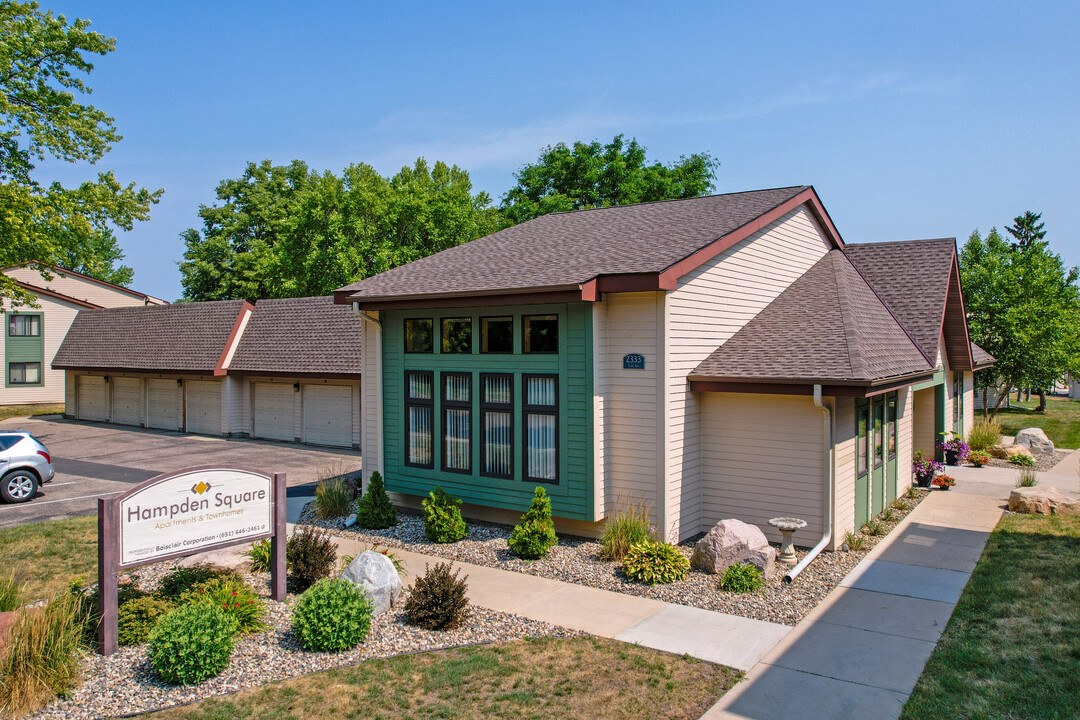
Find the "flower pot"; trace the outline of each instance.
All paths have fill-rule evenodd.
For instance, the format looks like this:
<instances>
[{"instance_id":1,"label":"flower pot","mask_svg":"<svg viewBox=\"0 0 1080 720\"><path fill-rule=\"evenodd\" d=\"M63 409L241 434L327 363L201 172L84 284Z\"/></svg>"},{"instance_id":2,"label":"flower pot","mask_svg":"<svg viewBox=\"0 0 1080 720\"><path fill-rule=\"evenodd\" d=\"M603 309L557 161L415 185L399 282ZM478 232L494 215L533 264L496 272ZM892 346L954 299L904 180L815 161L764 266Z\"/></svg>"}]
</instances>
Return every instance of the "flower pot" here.
<instances>
[{"instance_id":1,"label":"flower pot","mask_svg":"<svg viewBox=\"0 0 1080 720\"><path fill-rule=\"evenodd\" d=\"M958 458L959 452L955 451L945 450L943 452L946 464L952 466L958 465Z\"/></svg>"},{"instance_id":2,"label":"flower pot","mask_svg":"<svg viewBox=\"0 0 1080 720\"><path fill-rule=\"evenodd\" d=\"M916 480L918 487L923 488L928 488L931 486L932 476L930 475L917 475Z\"/></svg>"},{"instance_id":3,"label":"flower pot","mask_svg":"<svg viewBox=\"0 0 1080 720\"><path fill-rule=\"evenodd\" d=\"M946 491L950 490L952 486L948 485L941 485L943 486L938 486L939 490Z\"/></svg>"}]
</instances>

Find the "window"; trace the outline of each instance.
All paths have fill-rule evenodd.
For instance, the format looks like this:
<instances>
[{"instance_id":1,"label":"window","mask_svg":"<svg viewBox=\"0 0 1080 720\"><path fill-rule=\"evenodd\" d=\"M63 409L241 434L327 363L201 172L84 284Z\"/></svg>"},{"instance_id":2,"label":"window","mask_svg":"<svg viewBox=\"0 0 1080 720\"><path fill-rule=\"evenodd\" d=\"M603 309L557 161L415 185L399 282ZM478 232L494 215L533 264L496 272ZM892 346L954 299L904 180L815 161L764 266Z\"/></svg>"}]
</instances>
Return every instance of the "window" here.
<instances>
[{"instance_id":1,"label":"window","mask_svg":"<svg viewBox=\"0 0 1080 720\"><path fill-rule=\"evenodd\" d=\"M524 469L525 480L553 483L558 481L558 448L557 444L558 388L558 376L548 375L523 375L524 395L523 411L524 417L525 456Z\"/></svg>"},{"instance_id":2,"label":"window","mask_svg":"<svg viewBox=\"0 0 1080 720\"><path fill-rule=\"evenodd\" d=\"M37 384L41 383L41 363L35 362L14 362L9 364L9 384L13 385L18 384Z\"/></svg>"},{"instance_id":3,"label":"window","mask_svg":"<svg viewBox=\"0 0 1080 720\"><path fill-rule=\"evenodd\" d=\"M480 377L481 388L480 405L482 430L481 439L481 475L509 479L513 477L513 418L514 376L510 374L490 374L482 373Z\"/></svg>"},{"instance_id":4,"label":"window","mask_svg":"<svg viewBox=\"0 0 1080 720\"><path fill-rule=\"evenodd\" d=\"M873 430L874 468L876 469L881 467L884 461L883 424L884 426L884 403L879 399L873 403Z\"/></svg>"},{"instance_id":5,"label":"window","mask_svg":"<svg viewBox=\"0 0 1080 720\"><path fill-rule=\"evenodd\" d=\"M857 476L862 477L868 472L869 442L869 435L868 431L869 421L869 405L860 403L857 407L857 440L856 444L857 466Z\"/></svg>"},{"instance_id":6,"label":"window","mask_svg":"<svg viewBox=\"0 0 1080 720\"><path fill-rule=\"evenodd\" d=\"M887 399L887 446L888 459L891 461L896 459L897 451L897 397L895 393L890 393Z\"/></svg>"},{"instance_id":7,"label":"window","mask_svg":"<svg viewBox=\"0 0 1080 720\"><path fill-rule=\"evenodd\" d=\"M433 353L433 318L411 318L404 321L405 353Z\"/></svg>"},{"instance_id":8,"label":"window","mask_svg":"<svg viewBox=\"0 0 1080 720\"><path fill-rule=\"evenodd\" d=\"M433 462L433 371L405 371L406 441L406 450L405 464L409 466L432 469Z\"/></svg>"},{"instance_id":9,"label":"window","mask_svg":"<svg viewBox=\"0 0 1080 720\"><path fill-rule=\"evenodd\" d=\"M959 436L964 434L964 410L963 401L964 385L962 372L954 372L953 403L954 433Z\"/></svg>"},{"instance_id":10,"label":"window","mask_svg":"<svg viewBox=\"0 0 1080 720\"><path fill-rule=\"evenodd\" d=\"M444 318L441 323L442 327L441 352L446 353L472 353L472 338L471 334L472 326L471 318Z\"/></svg>"},{"instance_id":11,"label":"window","mask_svg":"<svg viewBox=\"0 0 1080 720\"><path fill-rule=\"evenodd\" d=\"M447 471L467 473L471 473L471 373L442 373L443 446L442 469Z\"/></svg>"},{"instance_id":12,"label":"window","mask_svg":"<svg viewBox=\"0 0 1080 720\"><path fill-rule=\"evenodd\" d=\"M28 315L14 314L9 316L8 325L8 335L11 337L41 337L41 316L36 314Z\"/></svg>"},{"instance_id":13,"label":"window","mask_svg":"<svg viewBox=\"0 0 1080 720\"><path fill-rule=\"evenodd\" d=\"M523 345L522 352L527 353L558 353L558 315L539 315L537 316L523 316Z\"/></svg>"},{"instance_id":14,"label":"window","mask_svg":"<svg viewBox=\"0 0 1080 720\"><path fill-rule=\"evenodd\" d=\"M492 317L490 318L481 318L481 353L513 353L513 317Z\"/></svg>"}]
</instances>

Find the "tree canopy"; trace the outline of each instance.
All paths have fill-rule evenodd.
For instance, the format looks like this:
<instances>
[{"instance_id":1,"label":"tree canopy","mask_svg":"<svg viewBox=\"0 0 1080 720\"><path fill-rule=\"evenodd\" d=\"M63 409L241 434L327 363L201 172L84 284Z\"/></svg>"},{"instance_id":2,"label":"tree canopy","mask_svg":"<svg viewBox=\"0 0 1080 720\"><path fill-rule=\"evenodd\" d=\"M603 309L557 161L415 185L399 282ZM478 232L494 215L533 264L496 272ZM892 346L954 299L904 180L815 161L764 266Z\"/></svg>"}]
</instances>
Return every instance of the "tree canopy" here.
<instances>
[{"instance_id":1,"label":"tree canopy","mask_svg":"<svg viewBox=\"0 0 1080 720\"><path fill-rule=\"evenodd\" d=\"M45 183L35 177L36 163L49 158L72 163L97 163L121 138L110 115L79 99L92 91L83 78L95 68L87 56L103 56L115 49L115 40L89 30L90 22L80 18L69 24L64 16L40 11L38 3L1 0L0 5L0 268L27 263L59 266L119 284L128 284L134 275L131 268L116 264L124 258L115 238L115 229L131 229L136 221L149 219L150 207L157 202L163 190L149 191L132 183L122 184L111 171L98 172L97 179L69 189L57 182ZM33 303L34 297L0 274L0 299L7 298L18 304Z\"/></svg>"}]
</instances>

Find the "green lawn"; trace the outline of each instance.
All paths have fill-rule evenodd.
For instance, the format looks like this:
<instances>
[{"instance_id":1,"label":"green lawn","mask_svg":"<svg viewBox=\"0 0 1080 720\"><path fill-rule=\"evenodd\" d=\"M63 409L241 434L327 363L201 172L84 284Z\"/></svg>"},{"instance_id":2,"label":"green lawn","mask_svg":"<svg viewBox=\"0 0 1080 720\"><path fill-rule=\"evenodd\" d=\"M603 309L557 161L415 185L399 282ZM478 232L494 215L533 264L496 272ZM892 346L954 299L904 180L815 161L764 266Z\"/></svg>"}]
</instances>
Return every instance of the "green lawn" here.
<instances>
[{"instance_id":1,"label":"green lawn","mask_svg":"<svg viewBox=\"0 0 1080 720\"><path fill-rule=\"evenodd\" d=\"M73 577L81 577L86 584L97 580L97 519L94 515L60 520L40 522L0 529L0 572L14 571L18 580L26 583L26 593L28 600L38 599L66 589Z\"/></svg>"},{"instance_id":2,"label":"green lawn","mask_svg":"<svg viewBox=\"0 0 1080 720\"><path fill-rule=\"evenodd\" d=\"M1010 516L1003 518L987 543L984 553L914 691L903 709L903 720L973 719L988 720L1061 720L1077 718L1080 713L1080 517Z\"/></svg>"},{"instance_id":3,"label":"green lawn","mask_svg":"<svg viewBox=\"0 0 1080 720\"><path fill-rule=\"evenodd\" d=\"M1055 397L1048 397L1047 409L1044 413L1035 412L1034 408L1038 406L1037 397L1030 402L1017 403L1014 398L1011 409L1002 409L996 417L1002 425L1004 435L1015 435L1019 430L1029 427L1041 427L1057 447L1064 449L1080 449L1080 399L1074 399Z\"/></svg>"},{"instance_id":4,"label":"green lawn","mask_svg":"<svg viewBox=\"0 0 1080 720\"><path fill-rule=\"evenodd\" d=\"M65 404L35 404L31 405L12 405L0 406L0 421L15 417L21 417L39 415L63 414L65 410Z\"/></svg>"}]
</instances>

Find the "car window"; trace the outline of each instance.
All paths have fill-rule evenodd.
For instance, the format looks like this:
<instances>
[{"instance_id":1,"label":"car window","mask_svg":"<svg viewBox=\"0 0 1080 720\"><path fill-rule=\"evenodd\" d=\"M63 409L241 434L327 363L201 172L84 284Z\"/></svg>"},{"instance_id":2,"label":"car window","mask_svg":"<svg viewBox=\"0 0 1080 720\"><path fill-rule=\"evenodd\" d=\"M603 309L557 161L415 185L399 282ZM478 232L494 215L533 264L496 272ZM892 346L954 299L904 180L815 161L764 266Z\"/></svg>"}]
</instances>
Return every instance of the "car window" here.
<instances>
[{"instance_id":1,"label":"car window","mask_svg":"<svg viewBox=\"0 0 1080 720\"><path fill-rule=\"evenodd\" d=\"M8 450L23 439L22 436L16 435L0 435L0 451Z\"/></svg>"}]
</instances>

